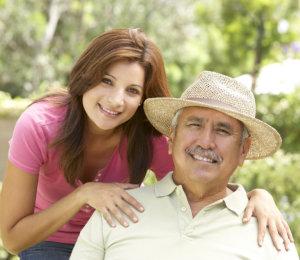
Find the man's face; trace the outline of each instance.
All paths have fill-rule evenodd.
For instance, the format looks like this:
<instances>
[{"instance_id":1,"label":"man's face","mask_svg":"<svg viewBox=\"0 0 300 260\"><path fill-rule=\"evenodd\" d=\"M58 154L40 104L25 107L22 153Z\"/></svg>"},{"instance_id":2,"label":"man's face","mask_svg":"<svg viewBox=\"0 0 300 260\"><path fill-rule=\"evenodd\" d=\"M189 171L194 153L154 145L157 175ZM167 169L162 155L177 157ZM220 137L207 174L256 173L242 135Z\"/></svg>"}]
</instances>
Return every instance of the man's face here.
<instances>
[{"instance_id":1,"label":"man's face","mask_svg":"<svg viewBox=\"0 0 300 260\"><path fill-rule=\"evenodd\" d=\"M173 177L175 182L181 184L192 184L203 183L203 184L226 187L230 177L238 165L242 165L249 149L250 145L250 138L247 138L241 145L242 124L237 120L221 112L212 109L200 107L186 107L183 111L179 118L176 132L172 126L171 128L169 144L169 152L173 157L175 168Z\"/></svg>"}]
</instances>

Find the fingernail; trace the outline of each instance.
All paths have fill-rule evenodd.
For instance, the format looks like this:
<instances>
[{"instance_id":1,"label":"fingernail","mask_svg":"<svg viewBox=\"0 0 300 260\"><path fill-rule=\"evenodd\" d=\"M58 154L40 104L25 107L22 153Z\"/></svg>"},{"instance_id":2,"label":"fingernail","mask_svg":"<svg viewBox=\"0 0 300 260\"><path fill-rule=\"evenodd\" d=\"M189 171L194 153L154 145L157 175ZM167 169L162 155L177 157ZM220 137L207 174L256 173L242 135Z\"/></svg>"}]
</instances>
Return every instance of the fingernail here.
<instances>
[{"instance_id":1,"label":"fingernail","mask_svg":"<svg viewBox=\"0 0 300 260\"><path fill-rule=\"evenodd\" d=\"M138 208L141 210L139 211L144 211L144 208L142 207Z\"/></svg>"},{"instance_id":2,"label":"fingernail","mask_svg":"<svg viewBox=\"0 0 300 260\"><path fill-rule=\"evenodd\" d=\"M259 246L262 246L262 240L259 240Z\"/></svg>"},{"instance_id":3,"label":"fingernail","mask_svg":"<svg viewBox=\"0 0 300 260\"><path fill-rule=\"evenodd\" d=\"M243 222L247 221L249 219L245 217L244 219L243 217Z\"/></svg>"},{"instance_id":4,"label":"fingernail","mask_svg":"<svg viewBox=\"0 0 300 260\"><path fill-rule=\"evenodd\" d=\"M124 226L127 227L130 225L126 222L123 222Z\"/></svg>"},{"instance_id":5,"label":"fingernail","mask_svg":"<svg viewBox=\"0 0 300 260\"><path fill-rule=\"evenodd\" d=\"M112 222L111 227L115 228L117 226L115 225L117 224L113 223Z\"/></svg>"},{"instance_id":6,"label":"fingernail","mask_svg":"<svg viewBox=\"0 0 300 260\"><path fill-rule=\"evenodd\" d=\"M134 217L133 220L135 222L137 222L138 221L137 217Z\"/></svg>"}]
</instances>

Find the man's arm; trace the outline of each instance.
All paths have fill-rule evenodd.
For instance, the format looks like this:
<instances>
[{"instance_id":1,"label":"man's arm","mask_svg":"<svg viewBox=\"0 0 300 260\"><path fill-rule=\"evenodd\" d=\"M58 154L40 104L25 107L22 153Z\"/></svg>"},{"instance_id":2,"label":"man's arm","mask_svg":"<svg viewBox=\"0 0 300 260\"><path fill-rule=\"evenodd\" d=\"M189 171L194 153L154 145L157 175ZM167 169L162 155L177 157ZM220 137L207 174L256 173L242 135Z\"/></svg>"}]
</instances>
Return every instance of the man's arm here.
<instances>
[{"instance_id":1,"label":"man's arm","mask_svg":"<svg viewBox=\"0 0 300 260\"><path fill-rule=\"evenodd\" d=\"M278 253L277 257L274 259L279 260L299 260L299 257L295 246L293 242L292 244L291 242L289 251L284 250L284 249L279 252Z\"/></svg>"},{"instance_id":2,"label":"man's arm","mask_svg":"<svg viewBox=\"0 0 300 260\"><path fill-rule=\"evenodd\" d=\"M101 214L96 210L80 233L71 255L70 260L80 260L85 259L94 260L92 259L99 260L103 260L105 255L103 235L103 231L102 218Z\"/></svg>"}]
</instances>

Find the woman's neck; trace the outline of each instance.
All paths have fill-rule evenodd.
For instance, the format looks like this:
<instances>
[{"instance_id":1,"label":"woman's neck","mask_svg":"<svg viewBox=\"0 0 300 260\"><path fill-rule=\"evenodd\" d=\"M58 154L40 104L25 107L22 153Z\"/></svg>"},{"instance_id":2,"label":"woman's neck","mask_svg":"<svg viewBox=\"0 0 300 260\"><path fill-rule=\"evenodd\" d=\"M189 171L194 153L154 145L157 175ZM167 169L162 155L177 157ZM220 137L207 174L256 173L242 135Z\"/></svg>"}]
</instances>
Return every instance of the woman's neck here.
<instances>
[{"instance_id":1,"label":"woman's neck","mask_svg":"<svg viewBox=\"0 0 300 260\"><path fill-rule=\"evenodd\" d=\"M88 140L89 139L95 139L100 140L98 139L105 140L109 139L108 140L117 136L121 136L122 131L122 127L121 126L111 129L107 129L109 130L102 129L97 126L92 122L89 121L88 123L87 121L85 134Z\"/></svg>"}]
</instances>

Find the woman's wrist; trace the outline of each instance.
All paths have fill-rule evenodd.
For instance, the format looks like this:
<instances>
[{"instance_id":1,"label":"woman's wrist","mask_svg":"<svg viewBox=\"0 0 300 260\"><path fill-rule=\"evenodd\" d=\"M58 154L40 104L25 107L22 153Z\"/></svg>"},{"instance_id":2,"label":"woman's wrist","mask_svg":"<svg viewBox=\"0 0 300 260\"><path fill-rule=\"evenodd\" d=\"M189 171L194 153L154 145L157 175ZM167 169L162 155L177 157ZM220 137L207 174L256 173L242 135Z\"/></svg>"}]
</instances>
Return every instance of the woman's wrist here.
<instances>
[{"instance_id":1,"label":"woman's wrist","mask_svg":"<svg viewBox=\"0 0 300 260\"><path fill-rule=\"evenodd\" d=\"M273 201L273 197L272 196L269 192L264 189L261 189L257 188L252 190L247 193L248 199L249 199L254 196L258 196L263 198L265 199L269 199Z\"/></svg>"},{"instance_id":2,"label":"woman's wrist","mask_svg":"<svg viewBox=\"0 0 300 260\"><path fill-rule=\"evenodd\" d=\"M82 206L88 203L88 197L87 192L89 188L89 183L84 183L86 184L83 184L77 187L74 191L75 196L75 200Z\"/></svg>"}]
</instances>

